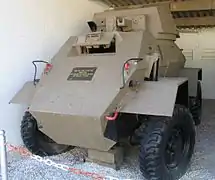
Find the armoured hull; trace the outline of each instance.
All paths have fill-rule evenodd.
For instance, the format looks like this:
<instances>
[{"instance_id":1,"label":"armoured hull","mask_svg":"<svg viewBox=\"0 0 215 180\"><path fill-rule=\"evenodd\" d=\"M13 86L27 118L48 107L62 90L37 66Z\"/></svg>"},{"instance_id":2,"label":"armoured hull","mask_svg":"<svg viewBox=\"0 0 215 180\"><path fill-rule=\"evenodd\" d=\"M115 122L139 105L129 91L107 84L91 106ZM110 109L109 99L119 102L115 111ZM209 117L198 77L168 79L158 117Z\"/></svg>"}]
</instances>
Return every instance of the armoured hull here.
<instances>
[{"instance_id":1,"label":"armoured hull","mask_svg":"<svg viewBox=\"0 0 215 180\"><path fill-rule=\"evenodd\" d=\"M122 85L122 68L125 61L131 57L138 57L141 50L140 48L142 41L143 35L140 31L139 33L130 33L130 35L123 36L123 32L120 36L124 39L117 47L117 53L113 54L91 54L80 56L76 56L75 53L71 55L71 50L76 38L71 38L66 44L64 48L68 52L62 51L68 56L61 56L59 53L60 58L53 60L53 67L50 73L42 77L31 102L29 109L38 122L38 124L42 126L41 130L47 135L60 144L70 144L74 146L79 146L91 149L97 149L106 151L112 147L115 143L115 142L104 137L105 127L107 123L103 116L107 110L121 91L120 88ZM133 44L132 48L128 48L129 43ZM127 51L123 53L121 51L127 48Z\"/></svg>"}]
</instances>

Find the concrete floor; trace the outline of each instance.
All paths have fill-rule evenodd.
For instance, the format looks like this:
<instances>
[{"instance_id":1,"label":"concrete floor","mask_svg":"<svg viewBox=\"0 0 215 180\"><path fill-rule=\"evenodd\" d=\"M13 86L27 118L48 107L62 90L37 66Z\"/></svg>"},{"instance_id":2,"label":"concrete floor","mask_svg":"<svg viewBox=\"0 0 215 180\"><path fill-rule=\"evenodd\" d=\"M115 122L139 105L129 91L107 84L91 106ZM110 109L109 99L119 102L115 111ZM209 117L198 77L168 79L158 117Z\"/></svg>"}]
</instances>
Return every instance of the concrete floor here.
<instances>
[{"instance_id":1,"label":"concrete floor","mask_svg":"<svg viewBox=\"0 0 215 180\"><path fill-rule=\"evenodd\" d=\"M201 176L201 170L205 170L209 174L215 179L215 100L204 100L203 103L202 123L201 125L197 127L197 139L194 157L193 158L193 163L191 167L191 171L195 171L197 175L195 179L202 179L204 175L202 174Z\"/></svg>"},{"instance_id":2,"label":"concrete floor","mask_svg":"<svg viewBox=\"0 0 215 180\"><path fill-rule=\"evenodd\" d=\"M215 100L205 100L203 103L203 114L202 123L197 129L197 140L196 144L195 153L192 160L192 164L189 170L185 176L180 180L215 180ZM60 180L66 179L69 180L89 180L93 178L88 178L81 175L76 175L47 165L43 163L37 161L28 157L22 157L19 155L9 154L9 180L53 180L51 179ZM139 172L137 154L135 151L131 151L126 158L120 170L118 171L91 163L85 163L78 161L75 154L70 152L61 155L48 158L55 162L68 165L72 167L80 169L84 171L98 173L104 176L110 176L115 177L121 180L124 180L129 178L133 180L144 180Z\"/></svg>"}]
</instances>

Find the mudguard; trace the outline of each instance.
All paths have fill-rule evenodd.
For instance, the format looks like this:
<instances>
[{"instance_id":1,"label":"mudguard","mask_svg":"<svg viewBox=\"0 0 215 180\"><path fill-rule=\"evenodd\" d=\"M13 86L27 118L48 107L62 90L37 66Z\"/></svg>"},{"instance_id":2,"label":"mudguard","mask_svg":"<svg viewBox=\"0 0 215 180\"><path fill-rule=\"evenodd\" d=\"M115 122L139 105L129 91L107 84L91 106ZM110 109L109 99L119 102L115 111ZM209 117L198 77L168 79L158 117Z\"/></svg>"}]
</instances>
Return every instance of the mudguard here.
<instances>
[{"instance_id":1,"label":"mudguard","mask_svg":"<svg viewBox=\"0 0 215 180\"><path fill-rule=\"evenodd\" d=\"M197 93L197 87L198 81L201 81L202 79L202 69L200 68L184 68L179 72L179 76L183 77L187 77L189 81L189 95L195 97Z\"/></svg>"},{"instance_id":2,"label":"mudguard","mask_svg":"<svg viewBox=\"0 0 215 180\"><path fill-rule=\"evenodd\" d=\"M187 82L189 80L186 78L171 78L167 77L169 78L161 78L157 81L146 81L141 84L139 89L138 92L132 91L129 92L130 99L128 103L127 103L121 111L121 112L128 113L134 113L146 115L168 116L172 116L178 92L179 86Z\"/></svg>"},{"instance_id":3,"label":"mudguard","mask_svg":"<svg viewBox=\"0 0 215 180\"><path fill-rule=\"evenodd\" d=\"M21 104L30 106L30 104L33 98L36 91L36 87L33 82L34 81L29 81L25 83L20 91L18 91L9 103L17 104Z\"/></svg>"}]
</instances>

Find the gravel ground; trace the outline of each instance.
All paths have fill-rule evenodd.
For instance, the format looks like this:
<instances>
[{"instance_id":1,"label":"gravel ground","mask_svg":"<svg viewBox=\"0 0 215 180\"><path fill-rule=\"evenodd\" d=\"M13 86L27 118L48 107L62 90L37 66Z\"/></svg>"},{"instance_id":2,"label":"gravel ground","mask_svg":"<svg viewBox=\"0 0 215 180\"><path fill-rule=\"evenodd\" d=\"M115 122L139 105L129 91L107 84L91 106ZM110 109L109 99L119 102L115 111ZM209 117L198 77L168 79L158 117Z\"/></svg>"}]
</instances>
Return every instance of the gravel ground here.
<instances>
[{"instance_id":1,"label":"gravel ground","mask_svg":"<svg viewBox=\"0 0 215 180\"><path fill-rule=\"evenodd\" d=\"M215 180L215 153L214 149L215 145L215 108L213 109L214 104L215 106L215 101L208 100L204 102L203 115L203 121L202 125L198 127L197 132L197 141L195 153L193 157L192 164L188 172L181 180ZM78 175L58 169L37 161L28 157L22 157L16 153L9 153L8 156L9 164L8 162L9 172L9 180L75 180L88 180L93 179L82 175ZM70 152L56 156L48 158L54 161L54 162L63 164L89 172L98 173L105 176L110 176L121 179L143 180L143 179L138 169L137 153L136 150L129 151L124 163L119 171L116 171L110 168L104 167L91 163L83 163L82 158L85 154L84 150L80 149L75 149Z\"/></svg>"}]
</instances>

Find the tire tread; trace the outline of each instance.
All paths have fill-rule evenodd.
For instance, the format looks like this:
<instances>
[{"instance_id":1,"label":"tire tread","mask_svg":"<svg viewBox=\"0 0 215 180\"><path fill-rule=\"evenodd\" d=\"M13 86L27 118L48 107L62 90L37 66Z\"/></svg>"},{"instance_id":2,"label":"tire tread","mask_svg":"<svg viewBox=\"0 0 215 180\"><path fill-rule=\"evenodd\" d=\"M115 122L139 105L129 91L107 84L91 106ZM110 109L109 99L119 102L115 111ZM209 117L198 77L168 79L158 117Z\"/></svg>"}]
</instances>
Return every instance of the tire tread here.
<instances>
[{"instance_id":1,"label":"tire tread","mask_svg":"<svg viewBox=\"0 0 215 180\"><path fill-rule=\"evenodd\" d=\"M161 170L161 166L162 166L160 162L161 158L159 154L160 144L165 133L166 128L172 119L171 118L157 117L150 117L150 119L146 122L147 124L147 128L145 129L145 133L143 133L142 141L141 143L139 159L140 163L140 169L144 177L145 177L151 180L163 180L164 178L159 176L162 174ZM174 116L176 116L181 113L183 114L185 113L189 114L192 120L192 116L188 110L182 106L181 105L177 105L174 112ZM169 179L164 179L167 180Z\"/></svg>"},{"instance_id":2,"label":"tire tread","mask_svg":"<svg viewBox=\"0 0 215 180\"><path fill-rule=\"evenodd\" d=\"M50 140L49 142L53 142L50 138L46 137L38 130L37 123L33 116L27 111L26 111L23 117L21 124L21 137L26 148L32 153L36 155L38 155L42 157L47 156L57 155L60 152L53 151L48 153L40 146L37 139L42 137L45 141ZM68 146L68 148L61 152L60 153L62 153L63 153L71 149L72 148Z\"/></svg>"}]
</instances>

